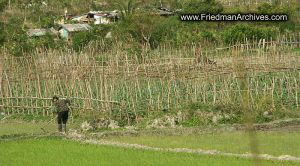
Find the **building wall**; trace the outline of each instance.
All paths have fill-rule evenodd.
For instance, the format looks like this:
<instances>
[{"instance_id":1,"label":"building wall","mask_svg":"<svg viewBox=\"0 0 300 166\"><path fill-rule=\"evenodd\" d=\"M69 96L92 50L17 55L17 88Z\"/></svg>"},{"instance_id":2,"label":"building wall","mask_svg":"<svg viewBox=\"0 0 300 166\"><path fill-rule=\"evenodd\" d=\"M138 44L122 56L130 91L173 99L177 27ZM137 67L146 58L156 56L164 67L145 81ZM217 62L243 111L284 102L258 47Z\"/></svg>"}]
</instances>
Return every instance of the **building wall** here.
<instances>
[{"instance_id":1,"label":"building wall","mask_svg":"<svg viewBox=\"0 0 300 166\"><path fill-rule=\"evenodd\" d=\"M60 36L63 38L68 39L69 34L67 30L63 28L64 29L59 30Z\"/></svg>"}]
</instances>

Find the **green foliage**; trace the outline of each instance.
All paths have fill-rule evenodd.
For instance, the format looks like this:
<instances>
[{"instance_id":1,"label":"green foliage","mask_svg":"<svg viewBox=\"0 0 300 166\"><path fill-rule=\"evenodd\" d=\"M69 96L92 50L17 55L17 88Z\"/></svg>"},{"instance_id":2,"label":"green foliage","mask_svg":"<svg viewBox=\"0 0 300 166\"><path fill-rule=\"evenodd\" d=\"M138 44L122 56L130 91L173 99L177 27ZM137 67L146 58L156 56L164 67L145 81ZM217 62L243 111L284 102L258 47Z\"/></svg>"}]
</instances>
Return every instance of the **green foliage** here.
<instances>
[{"instance_id":1,"label":"green foliage","mask_svg":"<svg viewBox=\"0 0 300 166\"><path fill-rule=\"evenodd\" d=\"M5 41L5 36L4 25L1 21L0 24L0 48L2 46Z\"/></svg>"},{"instance_id":2,"label":"green foliage","mask_svg":"<svg viewBox=\"0 0 300 166\"><path fill-rule=\"evenodd\" d=\"M204 30L204 31L201 32L201 36L202 38L211 42L216 41L216 38L213 32Z\"/></svg>"},{"instance_id":3,"label":"green foliage","mask_svg":"<svg viewBox=\"0 0 300 166\"><path fill-rule=\"evenodd\" d=\"M159 45L163 43L167 43L178 42L177 36L179 35L178 32L180 29L182 23L175 17L171 17L169 18L163 19L159 21L159 22L154 29L154 31L151 38L150 39L150 44L151 48L155 48Z\"/></svg>"},{"instance_id":4,"label":"green foliage","mask_svg":"<svg viewBox=\"0 0 300 166\"><path fill-rule=\"evenodd\" d=\"M72 40L72 48L77 52L83 51L82 50L90 41L94 39L95 36L94 36L92 32L77 32L79 33L75 33Z\"/></svg>"},{"instance_id":5,"label":"green foliage","mask_svg":"<svg viewBox=\"0 0 300 166\"><path fill-rule=\"evenodd\" d=\"M25 30L21 27L22 20L17 19L15 18L11 18L7 24L5 26L5 31L6 41L5 45L8 50L12 55L17 56L21 56L32 51L33 47L32 44L28 38L28 37Z\"/></svg>"},{"instance_id":6,"label":"green foliage","mask_svg":"<svg viewBox=\"0 0 300 166\"><path fill-rule=\"evenodd\" d=\"M162 38L162 36L166 30L163 30L162 26L159 25L162 20L162 18L157 16L148 16L150 15L143 13L138 14L140 15L132 15L129 19L129 17L125 20L122 21L115 26L113 30L113 34L115 34L115 38L118 40L124 41L128 42L129 41L133 42L133 45L137 45L134 43L137 42L142 45L147 45L151 47L151 48L155 48L160 42Z\"/></svg>"},{"instance_id":7,"label":"green foliage","mask_svg":"<svg viewBox=\"0 0 300 166\"><path fill-rule=\"evenodd\" d=\"M50 12L46 12L44 16L40 18L40 26L43 28L50 28L55 26L54 21L55 17L54 13Z\"/></svg>"},{"instance_id":8,"label":"green foliage","mask_svg":"<svg viewBox=\"0 0 300 166\"><path fill-rule=\"evenodd\" d=\"M238 42L242 42L246 37L248 40L252 40L253 38L262 39L268 39L272 38L275 39L276 37L276 30L272 29L274 28L261 27L257 27L249 25L243 24L238 24L236 25L235 25L226 29L223 33L223 39L226 44L232 44Z\"/></svg>"},{"instance_id":9,"label":"green foliage","mask_svg":"<svg viewBox=\"0 0 300 166\"><path fill-rule=\"evenodd\" d=\"M285 32L289 33L291 31L296 31L297 29L296 25L299 24L299 20L297 20L297 16L298 17L296 13L297 8L296 7L292 7L281 5L279 5L277 0L274 0L272 4L266 3L264 3L258 6L257 8L257 12L261 14L287 14L288 16L288 21L280 22L263 22L263 25L267 25L279 27L279 29L281 32Z\"/></svg>"},{"instance_id":10,"label":"green foliage","mask_svg":"<svg viewBox=\"0 0 300 166\"><path fill-rule=\"evenodd\" d=\"M99 51L103 52L111 50L113 47L113 39L111 38L106 38L106 35L110 32L112 31L114 25L103 25L99 26L92 26L92 29L88 32L80 32L75 34L73 38L73 41L72 46L74 50L78 52L84 49L85 45L86 46L89 42L94 49L95 52ZM114 36L114 35L115 34L111 35Z\"/></svg>"},{"instance_id":11,"label":"green foliage","mask_svg":"<svg viewBox=\"0 0 300 166\"><path fill-rule=\"evenodd\" d=\"M136 0L128 0L127 2L121 1L117 1L115 2L115 6L117 7L120 12L121 10L121 15L122 19L126 19L131 17L135 12L137 7L141 4L140 3L135 1Z\"/></svg>"},{"instance_id":12,"label":"green foliage","mask_svg":"<svg viewBox=\"0 0 300 166\"><path fill-rule=\"evenodd\" d=\"M56 37L49 33L45 33L47 34L45 36L35 37L37 38L32 38L30 39L32 43L32 45L36 48L43 48L47 49L51 48L54 49L58 49L64 46L65 46L65 42L64 42L61 40L54 40L55 38Z\"/></svg>"},{"instance_id":13,"label":"green foliage","mask_svg":"<svg viewBox=\"0 0 300 166\"><path fill-rule=\"evenodd\" d=\"M0 0L0 12L1 12L5 9L8 4L8 1L6 0Z\"/></svg>"},{"instance_id":14,"label":"green foliage","mask_svg":"<svg viewBox=\"0 0 300 166\"><path fill-rule=\"evenodd\" d=\"M271 14L273 12L274 8L271 4L267 3L265 3L261 4L261 5L257 7L258 13L265 14Z\"/></svg>"},{"instance_id":15,"label":"green foliage","mask_svg":"<svg viewBox=\"0 0 300 166\"><path fill-rule=\"evenodd\" d=\"M183 3L179 0L171 0L171 5L170 3L171 10L182 9L183 5Z\"/></svg>"},{"instance_id":16,"label":"green foliage","mask_svg":"<svg viewBox=\"0 0 300 166\"><path fill-rule=\"evenodd\" d=\"M214 14L221 13L224 9L224 8L220 3L215 1L216 0L189 0L183 7L183 11L186 13L209 13Z\"/></svg>"},{"instance_id":17,"label":"green foliage","mask_svg":"<svg viewBox=\"0 0 300 166\"><path fill-rule=\"evenodd\" d=\"M199 117L195 116L191 116L191 117L181 123L184 127L191 127L200 126L207 125L207 123L205 123L205 120Z\"/></svg>"}]
</instances>

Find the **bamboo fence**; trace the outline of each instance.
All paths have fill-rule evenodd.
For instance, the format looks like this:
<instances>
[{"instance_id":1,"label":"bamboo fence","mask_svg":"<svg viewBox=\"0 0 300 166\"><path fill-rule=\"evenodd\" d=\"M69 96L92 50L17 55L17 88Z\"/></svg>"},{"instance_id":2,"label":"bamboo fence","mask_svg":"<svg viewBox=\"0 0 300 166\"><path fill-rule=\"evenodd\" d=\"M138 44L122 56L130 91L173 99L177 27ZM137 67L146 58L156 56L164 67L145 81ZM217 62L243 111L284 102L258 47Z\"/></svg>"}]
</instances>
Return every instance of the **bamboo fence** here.
<instances>
[{"instance_id":1,"label":"bamboo fence","mask_svg":"<svg viewBox=\"0 0 300 166\"><path fill-rule=\"evenodd\" d=\"M110 59L104 64L84 54L76 55L66 53L58 56L42 55L38 58L26 57L18 58L6 57L2 59L0 65L3 69L1 73L0 112L7 114L34 114L48 116L53 114L51 98L54 95L71 99L73 110L82 113L106 113L111 117L116 117L129 119L133 117L137 120L164 109L180 109L183 105L193 102L198 102L206 104L222 104L235 103L241 99L242 91L247 91L250 97L251 106L259 108L263 98L268 101L274 107L281 106L299 108L300 68L300 57L293 53L283 53L282 50L299 48L299 42L292 38L287 41L271 41L259 40L254 43L247 43L231 46L226 48L203 51L203 54L215 60L218 65L201 64L195 63L194 58L189 58L170 56L165 58L145 59L140 63L133 59L126 58L121 60L115 57ZM236 67L242 63L245 78L249 85L247 89L241 89ZM256 50L253 56L240 56L245 52L250 52ZM219 57L224 54L225 49L231 56ZM168 50L164 48L160 53L165 54Z\"/></svg>"}]
</instances>

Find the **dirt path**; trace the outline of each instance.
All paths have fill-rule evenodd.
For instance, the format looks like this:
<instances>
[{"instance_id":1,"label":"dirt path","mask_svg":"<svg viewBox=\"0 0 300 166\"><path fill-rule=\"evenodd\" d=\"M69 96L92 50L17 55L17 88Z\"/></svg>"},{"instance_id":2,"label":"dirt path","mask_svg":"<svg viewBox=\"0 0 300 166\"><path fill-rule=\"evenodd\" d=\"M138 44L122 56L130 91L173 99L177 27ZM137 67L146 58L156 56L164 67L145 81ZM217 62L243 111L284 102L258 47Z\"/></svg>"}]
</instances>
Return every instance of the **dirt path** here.
<instances>
[{"instance_id":1,"label":"dirt path","mask_svg":"<svg viewBox=\"0 0 300 166\"><path fill-rule=\"evenodd\" d=\"M230 153L223 152L216 150L205 150L199 149L179 148L161 148L148 146L137 144L122 143L120 142L110 141L99 139L92 139L74 131L76 132L72 132L67 135L66 136L67 139L70 139L78 142L90 144L105 145L116 146L114 147L131 148L145 150L151 150L158 151L182 153L201 154L209 155L224 156L232 157L253 158L258 158L268 160L272 160L291 161L295 161L300 162L300 157L296 157L288 155L275 156L267 154L254 155L249 153L244 154Z\"/></svg>"}]
</instances>

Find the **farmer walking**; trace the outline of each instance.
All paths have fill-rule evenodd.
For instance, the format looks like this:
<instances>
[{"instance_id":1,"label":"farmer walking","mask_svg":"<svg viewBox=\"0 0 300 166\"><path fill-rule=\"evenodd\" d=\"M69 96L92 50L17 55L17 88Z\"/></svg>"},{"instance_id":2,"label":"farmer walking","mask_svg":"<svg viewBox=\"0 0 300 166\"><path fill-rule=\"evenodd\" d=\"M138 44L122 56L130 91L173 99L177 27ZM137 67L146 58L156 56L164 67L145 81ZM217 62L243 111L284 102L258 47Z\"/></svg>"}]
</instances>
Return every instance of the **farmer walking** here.
<instances>
[{"instance_id":1,"label":"farmer walking","mask_svg":"<svg viewBox=\"0 0 300 166\"><path fill-rule=\"evenodd\" d=\"M59 99L57 96L53 96L52 101L56 109L57 116L58 130L59 132L63 132L63 127L65 134L67 131L66 124L68 120L68 115L70 108L69 109L70 104L70 100L67 99L63 100Z\"/></svg>"}]
</instances>

